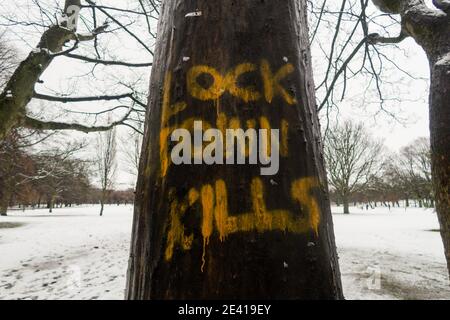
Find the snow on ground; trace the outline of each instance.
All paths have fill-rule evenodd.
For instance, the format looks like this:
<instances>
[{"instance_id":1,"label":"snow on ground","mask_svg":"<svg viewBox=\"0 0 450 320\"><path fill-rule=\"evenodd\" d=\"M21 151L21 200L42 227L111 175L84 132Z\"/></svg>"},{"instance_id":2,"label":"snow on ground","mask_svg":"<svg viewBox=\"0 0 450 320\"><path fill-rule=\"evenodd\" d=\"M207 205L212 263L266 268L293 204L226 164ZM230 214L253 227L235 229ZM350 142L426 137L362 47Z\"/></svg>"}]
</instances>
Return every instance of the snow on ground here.
<instances>
[{"instance_id":1,"label":"snow on ground","mask_svg":"<svg viewBox=\"0 0 450 320\"><path fill-rule=\"evenodd\" d=\"M344 292L347 299L450 299L450 284L447 271L442 241L438 231L439 226L436 214L430 209L408 208L397 208L393 209L383 208L364 210L357 208L351 208L352 215L336 214L342 212L342 208L331 208L334 215L335 233L341 269Z\"/></svg>"},{"instance_id":2,"label":"snow on ground","mask_svg":"<svg viewBox=\"0 0 450 320\"><path fill-rule=\"evenodd\" d=\"M132 206L107 206L103 217L98 217L99 207L85 207L56 209L52 215L45 210L25 211L10 211L8 217L0 217L0 299L123 299L124 292L132 217ZM347 299L450 299L450 290L440 235L435 231L438 227L436 216L432 211L413 208L407 210L380 208L368 211L354 208L351 215L340 214L340 208L333 208L336 236L345 295Z\"/></svg>"},{"instance_id":3,"label":"snow on ground","mask_svg":"<svg viewBox=\"0 0 450 320\"><path fill-rule=\"evenodd\" d=\"M132 220L132 206L106 206L104 216L99 217L99 206L87 207L56 209L50 215L47 210L38 210L22 212L7 212L12 216L0 218L0 227L2 222L25 223L19 228L0 229L0 299L123 299Z\"/></svg>"}]
</instances>

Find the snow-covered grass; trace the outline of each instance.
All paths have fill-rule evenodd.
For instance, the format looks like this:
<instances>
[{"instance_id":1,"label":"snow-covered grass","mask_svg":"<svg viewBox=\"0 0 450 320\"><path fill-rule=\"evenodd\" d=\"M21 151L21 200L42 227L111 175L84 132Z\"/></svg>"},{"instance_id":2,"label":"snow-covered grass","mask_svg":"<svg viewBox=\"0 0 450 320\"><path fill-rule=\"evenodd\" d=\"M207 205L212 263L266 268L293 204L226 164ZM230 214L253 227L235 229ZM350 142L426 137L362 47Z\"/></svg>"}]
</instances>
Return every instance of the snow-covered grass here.
<instances>
[{"instance_id":1,"label":"snow-covered grass","mask_svg":"<svg viewBox=\"0 0 450 320\"><path fill-rule=\"evenodd\" d=\"M106 206L104 216L99 217L99 206L57 209L50 215L47 210L13 211L8 212L9 216L0 218L0 225L5 222L24 223L21 227L4 229L0 229L0 299L123 299L132 219L132 206Z\"/></svg>"},{"instance_id":2,"label":"snow-covered grass","mask_svg":"<svg viewBox=\"0 0 450 320\"><path fill-rule=\"evenodd\" d=\"M333 207L336 240L340 262L344 292L347 299L450 299L450 284L447 271L442 241L438 231L439 227L437 217L432 209L405 208L397 208L393 209L383 208L364 210L357 208L351 208L352 215L341 215L342 208Z\"/></svg>"},{"instance_id":3,"label":"snow-covered grass","mask_svg":"<svg viewBox=\"0 0 450 320\"><path fill-rule=\"evenodd\" d=\"M132 217L132 206L107 206L103 217L98 217L99 207L87 207L56 209L52 215L43 210L9 212L9 217L0 217L0 299L123 299L124 292ZM340 214L341 208L333 208L336 235L345 294L347 299L450 299L450 290L440 235L435 231L438 227L436 216L432 211L412 208L407 210L380 208L368 211L354 208L351 215Z\"/></svg>"}]
</instances>

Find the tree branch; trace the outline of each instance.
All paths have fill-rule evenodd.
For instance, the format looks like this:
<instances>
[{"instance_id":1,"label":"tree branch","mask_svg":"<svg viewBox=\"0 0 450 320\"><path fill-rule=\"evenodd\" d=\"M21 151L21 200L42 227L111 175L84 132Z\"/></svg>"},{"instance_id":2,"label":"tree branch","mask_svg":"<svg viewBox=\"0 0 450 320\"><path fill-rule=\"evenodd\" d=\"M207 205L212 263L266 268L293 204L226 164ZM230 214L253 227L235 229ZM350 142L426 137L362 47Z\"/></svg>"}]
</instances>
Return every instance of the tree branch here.
<instances>
[{"instance_id":1,"label":"tree branch","mask_svg":"<svg viewBox=\"0 0 450 320\"><path fill-rule=\"evenodd\" d=\"M127 113L120 120L113 122L108 125L104 126L87 126L75 123L67 123L50 121L46 121L40 120L26 116L23 119L23 127L31 129L42 130L73 130L82 132L86 133L97 132L101 132L110 130L116 126L123 125L128 118L132 110L132 107L130 107Z\"/></svg>"},{"instance_id":2,"label":"tree branch","mask_svg":"<svg viewBox=\"0 0 450 320\"><path fill-rule=\"evenodd\" d=\"M114 65L118 66L135 67L148 67L152 66L152 63L131 63L119 61L106 60L102 60L100 59L87 57L80 55L68 53L65 53L64 56L71 58L93 63L105 65Z\"/></svg>"},{"instance_id":3,"label":"tree branch","mask_svg":"<svg viewBox=\"0 0 450 320\"><path fill-rule=\"evenodd\" d=\"M106 101L117 100L127 98L133 98L132 93L128 93L119 95L107 95L97 96L75 97L60 97L41 94L34 92L33 98L50 101L66 103L77 102L102 101L100 100Z\"/></svg>"}]
</instances>

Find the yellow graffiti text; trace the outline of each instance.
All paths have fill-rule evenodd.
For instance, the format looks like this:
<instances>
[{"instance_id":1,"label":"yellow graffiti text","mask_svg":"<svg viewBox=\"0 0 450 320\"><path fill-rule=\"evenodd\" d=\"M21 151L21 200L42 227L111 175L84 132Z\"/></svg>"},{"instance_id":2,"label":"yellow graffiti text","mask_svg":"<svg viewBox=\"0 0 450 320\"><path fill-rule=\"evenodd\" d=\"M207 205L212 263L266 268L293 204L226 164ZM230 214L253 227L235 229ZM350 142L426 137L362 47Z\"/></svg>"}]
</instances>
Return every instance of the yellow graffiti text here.
<instances>
[{"instance_id":1,"label":"yellow graffiti text","mask_svg":"<svg viewBox=\"0 0 450 320\"><path fill-rule=\"evenodd\" d=\"M223 242L233 233L255 231L261 233L272 231L279 231L299 234L313 231L318 237L318 233L321 217L320 208L315 198L312 194L313 189L319 187L318 179L312 178L298 179L291 184L291 200L298 205L299 212L295 214L287 210L269 210L266 205L264 185L260 178L254 178L251 183L250 191L252 206L251 212L238 215L229 214L228 201L228 193L225 181L217 180L213 185L207 184L201 187L199 193L195 188L191 189L186 200L179 203L176 199L172 203L170 209L170 224L165 259L172 260L174 248L177 244L184 250L190 250L194 239L192 235L186 236L184 227L181 222L181 218L185 213L187 209L199 201L202 209L201 232L203 240L202 270L205 263L205 256L206 248L215 230L217 230L219 240Z\"/></svg>"},{"instance_id":2,"label":"yellow graffiti text","mask_svg":"<svg viewBox=\"0 0 450 320\"><path fill-rule=\"evenodd\" d=\"M187 89L191 96L199 100L206 101L214 100L218 101L221 96L227 91L232 95L243 100L246 103L260 100L262 96L253 86L242 87L238 85L240 77L245 74L259 70L255 64L247 63L241 63L224 76L214 68L206 65L200 65L194 66L187 71ZM268 103L272 103L274 97L278 95L286 102L290 105L297 103L295 98L279 83L294 71L294 66L288 63L283 66L274 74L267 60L262 60L260 68L260 73L263 81L264 95L265 99ZM200 75L209 75L211 78L211 83L208 88L203 87L199 82ZM217 101L217 109L219 109Z\"/></svg>"}]
</instances>

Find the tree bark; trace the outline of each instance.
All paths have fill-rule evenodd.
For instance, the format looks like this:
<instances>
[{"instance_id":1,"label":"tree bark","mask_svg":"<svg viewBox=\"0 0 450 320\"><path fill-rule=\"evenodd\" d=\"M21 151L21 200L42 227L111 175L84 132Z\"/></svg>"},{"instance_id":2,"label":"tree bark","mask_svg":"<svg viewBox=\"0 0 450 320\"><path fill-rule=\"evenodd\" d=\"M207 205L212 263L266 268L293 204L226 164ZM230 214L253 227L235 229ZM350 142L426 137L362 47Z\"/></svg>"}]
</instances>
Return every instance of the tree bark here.
<instances>
[{"instance_id":1,"label":"tree bark","mask_svg":"<svg viewBox=\"0 0 450 320\"><path fill-rule=\"evenodd\" d=\"M126 297L131 299L343 299L331 216L315 100L309 47L305 0L240 1L174 0L163 2L154 65L151 78L150 97L137 189ZM185 128L191 131L193 120L202 120L204 126L223 130L227 128L280 128L280 170L276 176L261 176L259 165L174 165L170 159L170 135L175 128Z\"/></svg>"},{"instance_id":2,"label":"tree bark","mask_svg":"<svg viewBox=\"0 0 450 320\"><path fill-rule=\"evenodd\" d=\"M101 199L100 202L101 206L100 211L100 216L103 216L104 209L105 199L106 198L105 195L105 191L102 191Z\"/></svg>"}]
</instances>

